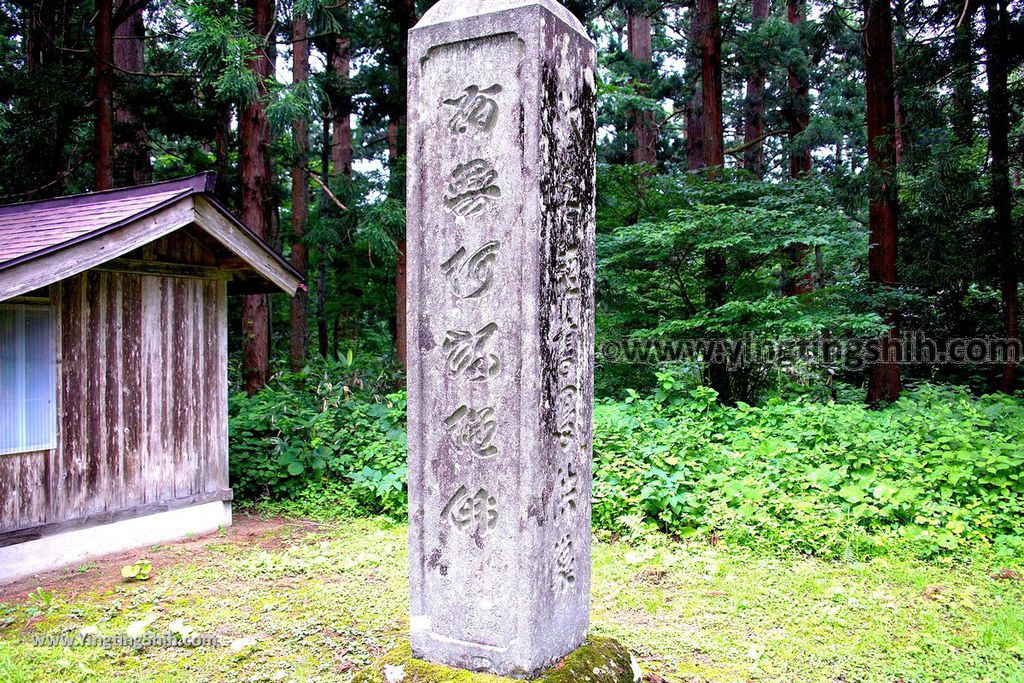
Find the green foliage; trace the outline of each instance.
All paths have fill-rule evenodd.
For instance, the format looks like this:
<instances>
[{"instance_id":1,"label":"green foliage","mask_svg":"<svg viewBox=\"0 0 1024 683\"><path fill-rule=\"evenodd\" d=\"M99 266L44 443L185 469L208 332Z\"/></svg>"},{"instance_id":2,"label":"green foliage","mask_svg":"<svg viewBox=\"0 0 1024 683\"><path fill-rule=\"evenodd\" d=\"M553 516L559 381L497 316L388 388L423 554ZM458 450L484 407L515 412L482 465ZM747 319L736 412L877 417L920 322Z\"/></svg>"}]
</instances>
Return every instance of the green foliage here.
<instances>
[{"instance_id":1,"label":"green foliage","mask_svg":"<svg viewBox=\"0 0 1024 683\"><path fill-rule=\"evenodd\" d=\"M181 19L194 29L187 32L177 46L197 68L204 80L211 82L219 98L228 101L248 101L255 97L258 91L258 78L249 66L261 49L261 37L252 35L245 26L245 16L230 5L218 2L205 3L187 2L176 2L172 6L180 15Z\"/></svg>"},{"instance_id":2,"label":"green foliage","mask_svg":"<svg viewBox=\"0 0 1024 683\"><path fill-rule=\"evenodd\" d=\"M241 498L297 499L314 505L325 491L332 491L330 482L346 481L348 499L342 505L372 513L397 514L405 507L405 394L401 393L377 396L359 388L359 380L348 383L350 370L347 363L327 363L301 373L281 375L263 391L251 398L239 393L230 397L231 474L234 487ZM309 488L320 481L326 489Z\"/></svg>"},{"instance_id":3,"label":"green foliage","mask_svg":"<svg viewBox=\"0 0 1024 683\"><path fill-rule=\"evenodd\" d=\"M152 566L151 561L143 559L132 564L123 566L120 571L122 578L126 581L146 581L151 578Z\"/></svg>"},{"instance_id":4,"label":"green foliage","mask_svg":"<svg viewBox=\"0 0 1024 683\"><path fill-rule=\"evenodd\" d=\"M756 181L741 173L716 180L699 174L646 177L634 170L603 168L600 175L599 244L599 342L616 339L713 339L740 340L756 334L778 340L844 336L871 337L883 329L877 311L880 297L867 286L860 264L868 248L865 228L836 208L836 197L819 181L792 182L782 185ZM751 403L760 399L768 379L764 366L748 364L733 375L738 397ZM720 254L725 265L718 284L711 283L706 270L707 257ZM606 384L599 382L600 394L613 387L642 386L638 379L611 374ZM795 297L788 293L788 285L798 282L819 281L813 292ZM722 292L721 303L707 297L709 285Z\"/></svg>"},{"instance_id":5,"label":"green foliage","mask_svg":"<svg viewBox=\"0 0 1024 683\"><path fill-rule=\"evenodd\" d=\"M307 519L319 522L347 520L366 514L352 497L350 484L344 480L312 479L308 477L297 483L284 498L275 498L265 497L257 500L243 499L239 501L239 509L264 516L276 516Z\"/></svg>"},{"instance_id":6,"label":"green foliage","mask_svg":"<svg viewBox=\"0 0 1024 683\"><path fill-rule=\"evenodd\" d=\"M623 402L605 401L596 408L594 518L598 527L621 528L630 515L642 514L665 531L685 536L719 537L751 546L848 559L907 550L923 556L952 555L974 546L991 546L1012 557L1024 547L1024 455L1019 446L1024 435L1024 402L1000 395L976 399L960 389L924 386L885 411L872 411L862 406L774 400L761 407L717 405L713 392L703 388L677 390L673 377L663 374L661 395L644 400L634 395Z\"/></svg>"},{"instance_id":7,"label":"green foliage","mask_svg":"<svg viewBox=\"0 0 1024 683\"><path fill-rule=\"evenodd\" d=\"M44 613L53 607L54 593L38 585L36 589L28 594L28 598L33 604L36 613Z\"/></svg>"},{"instance_id":8,"label":"green foliage","mask_svg":"<svg viewBox=\"0 0 1024 683\"><path fill-rule=\"evenodd\" d=\"M963 389L925 385L885 411L873 411L857 403L822 402L808 395L787 401L772 399L762 406L720 406L712 390L686 383L673 373L658 373L658 390L645 399L632 390L623 401L602 400L595 411L593 514L596 527L621 532L644 525L682 537L719 538L751 547L849 560L896 553L952 557L983 546L1013 557L1024 551L1024 401L1008 396L973 397ZM404 392L377 398L353 391L325 371L284 377L253 398L232 397L232 477L240 498L269 498L257 508L266 512L339 518L372 511L397 516L405 512L407 467L405 457Z\"/></svg>"}]
</instances>

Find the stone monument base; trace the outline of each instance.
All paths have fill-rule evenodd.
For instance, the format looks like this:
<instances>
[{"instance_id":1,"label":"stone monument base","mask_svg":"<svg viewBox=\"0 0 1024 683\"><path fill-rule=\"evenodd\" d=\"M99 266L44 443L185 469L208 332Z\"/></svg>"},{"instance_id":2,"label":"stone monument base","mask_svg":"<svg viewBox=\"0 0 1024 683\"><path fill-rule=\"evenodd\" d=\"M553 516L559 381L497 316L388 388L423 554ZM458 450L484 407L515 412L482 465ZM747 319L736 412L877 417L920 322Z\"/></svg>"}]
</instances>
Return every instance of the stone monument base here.
<instances>
[{"instance_id":1,"label":"stone monument base","mask_svg":"<svg viewBox=\"0 0 1024 683\"><path fill-rule=\"evenodd\" d=\"M640 683L642 675L632 656L624 646L613 639L590 637L585 644L547 671L532 679L533 683ZM375 664L356 675L352 683L518 683L513 679L453 669L444 666L415 659L409 644L404 644L380 659Z\"/></svg>"}]
</instances>

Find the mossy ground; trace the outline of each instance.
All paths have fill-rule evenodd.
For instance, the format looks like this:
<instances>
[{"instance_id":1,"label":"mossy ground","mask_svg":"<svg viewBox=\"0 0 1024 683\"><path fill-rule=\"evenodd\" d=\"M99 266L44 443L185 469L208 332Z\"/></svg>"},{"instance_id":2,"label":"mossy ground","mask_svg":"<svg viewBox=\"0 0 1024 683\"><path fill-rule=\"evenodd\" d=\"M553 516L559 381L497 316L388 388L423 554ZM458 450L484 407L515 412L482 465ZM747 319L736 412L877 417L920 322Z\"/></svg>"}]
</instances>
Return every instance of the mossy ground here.
<instances>
[{"instance_id":1,"label":"mossy ground","mask_svg":"<svg viewBox=\"0 0 1024 683\"><path fill-rule=\"evenodd\" d=\"M672 683L836 683L1024 683L1024 581L992 577L1005 565L981 556L960 565L883 558L866 563L826 562L810 558L762 556L741 548L675 543L658 535L624 541L599 540L594 546L592 633L628 644L644 671ZM43 582L44 590L29 597L30 585L0 606L0 681L346 681L401 644L407 631L406 527L373 519L315 527L298 523L245 534L233 530L198 544L164 546L137 553L154 559L153 579L143 583L121 583L109 563L92 563ZM82 629L94 629L101 635L120 635L137 628L156 635L182 626L219 639L220 647L194 649L53 647L32 644L35 636L78 634Z\"/></svg>"},{"instance_id":2,"label":"mossy ground","mask_svg":"<svg viewBox=\"0 0 1024 683\"><path fill-rule=\"evenodd\" d=\"M353 679L353 683L387 683L386 672L389 667L400 667L405 677L403 683L513 683L512 679L471 672L456 670L412 658L412 648L407 643L401 645L358 673Z\"/></svg>"},{"instance_id":3,"label":"mossy ground","mask_svg":"<svg viewBox=\"0 0 1024 683\"><path fill-rule=\"evenodd\" d=\"M535 677L531 683L633 683L635 679L628 650L622 645L609 638L590 637L585 644L551 669ZM354 683L387 683L387 672L389 668L399 668L404 676L403 683L523 683L514 679L457 670L414 659L411 648L407 643L401 645L361 672L354 679Z\"/></svg>"}]
</instances>

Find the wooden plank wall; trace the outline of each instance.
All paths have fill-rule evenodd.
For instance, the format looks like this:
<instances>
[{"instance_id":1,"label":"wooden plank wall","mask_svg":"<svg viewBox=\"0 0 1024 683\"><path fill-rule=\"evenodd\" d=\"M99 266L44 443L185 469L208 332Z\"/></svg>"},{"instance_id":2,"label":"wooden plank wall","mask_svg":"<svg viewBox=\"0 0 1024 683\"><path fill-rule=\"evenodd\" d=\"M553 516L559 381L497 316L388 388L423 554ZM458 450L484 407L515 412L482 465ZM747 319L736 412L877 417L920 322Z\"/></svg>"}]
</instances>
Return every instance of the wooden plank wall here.
<instances>
[{"instance_id":1,"label":"wooden plank wall","mask_svg":"<svg viewBox=\"0 0 1024 683\"><path fill-rule=\"evenodd\" d=\"M60 348L58 401L59 443L56 451L0 457L0 532L8 531L220 491L228 487L227 452L227 281L148 275L92 270L55 285L54 303L58 311Z\"/></svg>"}]
</instances>

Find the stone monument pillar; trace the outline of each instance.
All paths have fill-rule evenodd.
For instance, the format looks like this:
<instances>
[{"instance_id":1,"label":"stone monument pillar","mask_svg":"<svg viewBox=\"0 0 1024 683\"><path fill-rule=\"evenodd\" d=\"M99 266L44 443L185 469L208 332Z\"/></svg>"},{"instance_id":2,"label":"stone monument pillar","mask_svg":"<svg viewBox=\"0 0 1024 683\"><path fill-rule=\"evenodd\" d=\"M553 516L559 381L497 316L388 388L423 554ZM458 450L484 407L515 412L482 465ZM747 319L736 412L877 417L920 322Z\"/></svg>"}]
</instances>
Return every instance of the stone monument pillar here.
<instances>
[{"instance_id":1,"label":"stone monument pillar","mask_svg":"<svg viewBox=\"0 0 1024 683\"><path fill-rule=\"evenodd\" d=\"M410 551L412 648L416 657L456 667L505 675L530 675L551 665L585 642L589 615L594 313L595 49L578 20L555 0L441 0L411 32L409 61L408 258L408 330Z\"/></svg>"}]
</instances>

